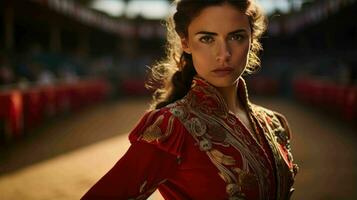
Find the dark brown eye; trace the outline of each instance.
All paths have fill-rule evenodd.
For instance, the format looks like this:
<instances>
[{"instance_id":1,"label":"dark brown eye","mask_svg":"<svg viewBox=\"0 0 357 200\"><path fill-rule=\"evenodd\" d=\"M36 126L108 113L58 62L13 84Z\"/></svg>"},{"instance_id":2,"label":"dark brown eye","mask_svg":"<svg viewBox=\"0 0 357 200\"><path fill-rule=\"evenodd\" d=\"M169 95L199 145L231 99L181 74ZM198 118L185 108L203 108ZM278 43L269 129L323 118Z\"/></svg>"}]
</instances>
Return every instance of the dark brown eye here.
<instances>
[{"instance_id":1,"label":"dark brown eye","mask_svg":"<svg viewBox=\"0 0 357 200\"><path fill-rule=\"evenodd\" d=\"M239 34L234 34L230 36L229 40L240 41L242 41L245 37L243 35Z\"/></svg>"},{"instance_id":2,"label":"dark brown eye","mask_svg":"<svg viewBox=\"0 0 357 200\"><path fill-rule=\"evenodd\" d=\"M198 40L201 41L203 43L208 44L213 42L214 40L212 36L206 35L204 36L203 36Z\"/></svg>"}]
</instances>

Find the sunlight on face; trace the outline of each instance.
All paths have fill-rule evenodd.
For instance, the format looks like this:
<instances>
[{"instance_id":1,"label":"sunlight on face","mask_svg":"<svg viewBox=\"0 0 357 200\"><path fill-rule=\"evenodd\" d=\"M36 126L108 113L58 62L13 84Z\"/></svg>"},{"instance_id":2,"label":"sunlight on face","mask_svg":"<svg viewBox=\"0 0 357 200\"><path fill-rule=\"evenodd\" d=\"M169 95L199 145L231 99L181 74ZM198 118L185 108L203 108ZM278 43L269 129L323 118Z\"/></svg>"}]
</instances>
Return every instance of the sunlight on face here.
<instances>
[{"instance_id":1,"label":"sunlight on face","mask_svg":"<svg viewBox=\"0 0 357 200\"><path fill-rule=\"evenodd\" d=\"M226 3L218 6L211 6L204 9L201 12L191 23L188 28L188 38L182 38L182 46L184 51L192 55L193 63L198 75L216 87L228 87L234 85L244 70L247 63L251 40L251 31L248 17L236 8L229 4Z\"/></svg>"}]
</instances>

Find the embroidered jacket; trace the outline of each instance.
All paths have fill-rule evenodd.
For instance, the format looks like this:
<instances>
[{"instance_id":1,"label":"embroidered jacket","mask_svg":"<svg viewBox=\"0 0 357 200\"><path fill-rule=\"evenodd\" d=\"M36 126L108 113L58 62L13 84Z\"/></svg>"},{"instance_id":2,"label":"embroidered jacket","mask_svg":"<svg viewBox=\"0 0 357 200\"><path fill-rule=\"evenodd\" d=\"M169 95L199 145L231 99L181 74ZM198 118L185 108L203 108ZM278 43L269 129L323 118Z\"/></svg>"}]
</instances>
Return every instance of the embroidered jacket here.
<instances>
[{"instance_id":1,"label":"embroidered jacket","mask_svg":"<svg viewBox=\"0 0 357 200\"><path fill-rule=\"evenodd\" d=\"M147 112L129 135L132 145L126 153L105 176L98 181L81 199L145 199L149 196L158 188L163 197L170 200L181 199L213 200L228 199L266 200L271 199L284 200L288 199L293 191L292 187L297 169L297 165L293 164L293 159L290 147L290 130L286 120L281 114L251 103L248 98L245 82L240 77L237 91L248 112L251 122L254 126L254 132L249 131L239 118L229 111L225 102L219 92L212 86L202 79L195 77L190 91L185 97L163 108Z\"/></svg>"}]
</instances>

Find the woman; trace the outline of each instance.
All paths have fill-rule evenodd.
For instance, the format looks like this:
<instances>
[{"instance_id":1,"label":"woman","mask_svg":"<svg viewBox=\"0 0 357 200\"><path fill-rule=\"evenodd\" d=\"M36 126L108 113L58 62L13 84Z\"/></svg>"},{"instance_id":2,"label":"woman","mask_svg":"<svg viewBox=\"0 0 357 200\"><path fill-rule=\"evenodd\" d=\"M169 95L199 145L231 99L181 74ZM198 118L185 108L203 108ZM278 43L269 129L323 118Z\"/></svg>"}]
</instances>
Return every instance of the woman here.
<instances>
[{"instance_id":1,"label":"woman","mask_svg":"<svg viewBox=\"0 0 357 200\"><path fill-rule=\"evenodd\" d=\"M242 74L254 72L260 64L257 54L261 47L258 40L265 29L265 17L254 0L182 0L177 2L177 11L168 22L168 57L152 68L153 80L160 81L152 84L159 87L154 95L154 109L146 113L130 134L131 147L115 166L86 193L83 199L145 199L158 188L164 199L279 199L287 199L291 196L293 182L297 169L290 152L290 130L285 119L281 114L253 104L248 99L247 90Z\"/></svg>"}]
</instances>

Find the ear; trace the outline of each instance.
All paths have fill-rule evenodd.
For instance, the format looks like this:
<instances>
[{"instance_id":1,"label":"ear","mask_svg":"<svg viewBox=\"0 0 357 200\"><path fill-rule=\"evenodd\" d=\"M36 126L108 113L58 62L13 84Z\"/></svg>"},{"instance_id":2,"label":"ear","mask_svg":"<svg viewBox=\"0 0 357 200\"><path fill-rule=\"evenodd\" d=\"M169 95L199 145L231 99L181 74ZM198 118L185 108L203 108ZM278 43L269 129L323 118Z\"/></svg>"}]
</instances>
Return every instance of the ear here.
<instances>
[{"instance_id":1,"label":"ear","mask_svg":"<svg viewBox=\"0 0 357 200\"><path fill-rule=\"evenodd\" d=\"M191 48L189 46L188 39L186 38L181 38L181 43L183 51L189 54L191 54Z\"/></svg>"}]
</instances>

